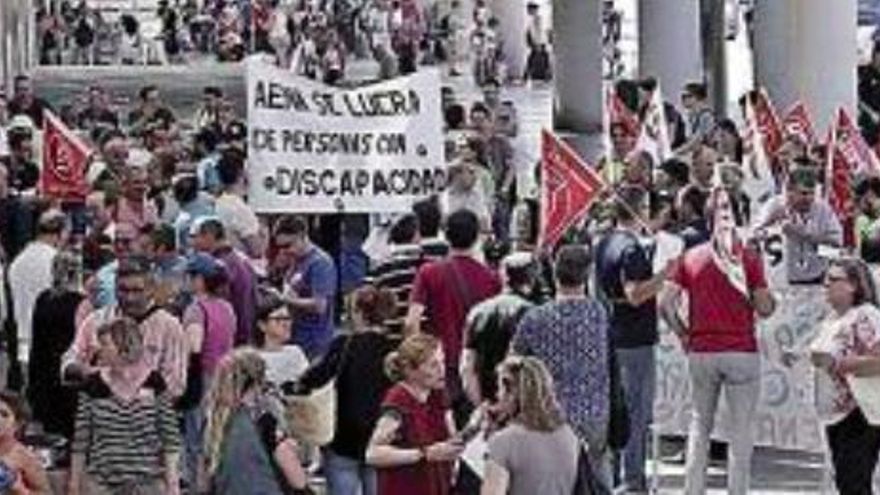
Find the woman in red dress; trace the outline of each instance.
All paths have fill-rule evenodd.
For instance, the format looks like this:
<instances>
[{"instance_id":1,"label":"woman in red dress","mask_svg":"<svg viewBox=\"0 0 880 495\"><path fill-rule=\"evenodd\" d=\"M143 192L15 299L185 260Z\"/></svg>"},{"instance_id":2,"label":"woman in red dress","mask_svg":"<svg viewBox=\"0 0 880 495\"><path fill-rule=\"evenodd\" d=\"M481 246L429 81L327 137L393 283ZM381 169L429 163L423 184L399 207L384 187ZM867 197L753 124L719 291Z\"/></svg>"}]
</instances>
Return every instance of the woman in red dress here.
<instances>
[{"instance_id":1,"label":"woman in red dress","mask_svg":"<svg viewBox=\"0 0 880 495\"><path fill-rule=\"evenodd\" d=\"M452 463L461 453L464 444L454 434L454 428L444 389L444 364L443 353L438 340L429 335L419 334L406 338L398 348L386 358L386 371L391 379L397 382L386 394L379 419L366 452L366 461L377 468L379 495L447 495L451 492Z\"/></svg>"}]
</instances>

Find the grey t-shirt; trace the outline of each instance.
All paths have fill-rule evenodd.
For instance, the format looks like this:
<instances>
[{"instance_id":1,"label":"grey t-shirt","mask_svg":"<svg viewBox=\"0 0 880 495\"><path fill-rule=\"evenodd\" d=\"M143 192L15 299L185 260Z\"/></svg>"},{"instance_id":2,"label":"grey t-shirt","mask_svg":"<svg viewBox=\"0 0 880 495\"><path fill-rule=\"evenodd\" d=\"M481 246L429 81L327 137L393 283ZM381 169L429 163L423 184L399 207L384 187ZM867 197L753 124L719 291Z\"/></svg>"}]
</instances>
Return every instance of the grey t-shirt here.
<instances>
[{"instance_id":1,"label":"grey t-shirt","mask_svg":"<svg viewBox=\"0 0 880 495\"><path fill-rule=\"evenodd\" d=\"M489 439L489 458L510 473L510 484L507 495L571 495L577 475L577 465L579 449L578 440L570 427L565 425L550 433L529 430L521 425L513 423L497 433Z\"/></svg>"}]
</instances>

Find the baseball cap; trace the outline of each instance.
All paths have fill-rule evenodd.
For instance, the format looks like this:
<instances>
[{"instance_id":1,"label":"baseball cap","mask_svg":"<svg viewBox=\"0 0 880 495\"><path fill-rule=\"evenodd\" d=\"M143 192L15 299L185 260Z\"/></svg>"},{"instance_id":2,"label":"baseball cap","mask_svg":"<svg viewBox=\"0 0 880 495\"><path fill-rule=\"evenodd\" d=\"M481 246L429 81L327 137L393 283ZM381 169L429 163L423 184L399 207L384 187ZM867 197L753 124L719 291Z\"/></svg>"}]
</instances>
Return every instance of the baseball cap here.
<instances>
[{"instance_id":1,"label":"baseball cap","mask_svg":"<svg viewBox=\"0 0 880 495\"><path fill-rule=\"evenodd\" d=\"M204 253L196 253L188 256L186 268L187 273L209 277L215 276L223 272L224 268L223 263L212 256Z\"/></svg>"}]
</instances>

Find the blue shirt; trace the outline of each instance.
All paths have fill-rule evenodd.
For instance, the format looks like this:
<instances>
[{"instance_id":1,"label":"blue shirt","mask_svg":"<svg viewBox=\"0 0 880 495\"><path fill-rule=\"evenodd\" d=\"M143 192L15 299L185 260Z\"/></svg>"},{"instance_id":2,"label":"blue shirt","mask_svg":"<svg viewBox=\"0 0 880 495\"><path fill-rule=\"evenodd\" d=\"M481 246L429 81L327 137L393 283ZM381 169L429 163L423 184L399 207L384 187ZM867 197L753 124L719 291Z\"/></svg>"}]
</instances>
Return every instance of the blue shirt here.
<instances>
[{"instance_id":1,"label":"blue shirt","mask_svg":"<svg viewBox=\"0 0 880 495\"><path fill-rule=\"evenodd\" d=\"M536 357L544 362L553 378L557 397L566 417L581 439L589 444L591 448L604 448L607 437L607 430L610 412L609 340L609 326L607 314L602 304L592 299L574 299L550 302L527 312L519 323L510 347L517 354Z\"/></svg>"},{"instance_id":2,"label":"blue shirt","mask_svg":"<svg viewBox=\"0 0 880 495\"><path fill-rule=\"evenodd\" d=\"M301 347L311 361L320 356L325 352L333 337L334 331L334 313L335 297L337 290L337 271L333 261L330 256L316 246L312 246L305 256L297 260L294 268L289 274L286 281L290 288L298 297L307 298L322 298L326 300L326 310L320 314L301 312L295 312L292 326L292 343Z\"/></svg>"}]
</instances>

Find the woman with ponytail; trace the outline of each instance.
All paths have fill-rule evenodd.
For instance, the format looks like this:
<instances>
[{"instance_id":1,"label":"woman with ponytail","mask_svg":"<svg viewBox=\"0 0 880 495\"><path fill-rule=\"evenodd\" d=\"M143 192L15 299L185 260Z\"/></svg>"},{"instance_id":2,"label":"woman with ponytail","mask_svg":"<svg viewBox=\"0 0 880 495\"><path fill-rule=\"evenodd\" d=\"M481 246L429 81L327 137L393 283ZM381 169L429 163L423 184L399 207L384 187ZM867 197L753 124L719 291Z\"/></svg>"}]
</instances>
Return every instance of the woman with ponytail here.
<instances>
[{"instance_id":1,"label":"woman with ponytail","mask_svg":"<svg viewBox=\"0 0 880 495\"><path fill-rule=\"evenodd\" d=\"M513 356L506 359L498 368L499 409L509 420L508 425L489 438L489 456L481 493L485 495L524 495L529 494L556 495L570 495L574 489L578 469L579 441L571 428L566 424L555 396L553 380L544 364L537 358Z\"/></svg>"},{"instance_id":2,"label":"woman with ponytail","mask_svg":"<svg viewBox=\"0 0 880 495\"><path fill-rule=\"evenodd\" d=\"M396 300L392 292L368 284L355 290L350 299L349 312L353 333L335 338L323 358L305 373L298 383L299 391L304 392L323 387L334 378L337 401L334 438L323 451L324 468L328 495L377 495L376 471L365 462L364 455L374 427L380 415L382 401L393 382L384 374L384 361L387 355L394 350L398 342L386 334L388 320L394 316Z\"/></svg>"},{"instance_id":3,"label":"woman with ponytail","mask_svg":"<svg viewBox=\"0 0 880 495\"><path fill-rule=\"evenodd\" d=\"M382 412L366 451L366 462L377 468L379 493L383 495L447 495L451 492L452 465L464 449L462 438L455 436L448 401L444 392L444 356L438 339L425 334L415 334L405 339L396 350L387 356L385 363L386 373L395 383L387 393L382 405Z\"/></svg>"}]
</instances>

